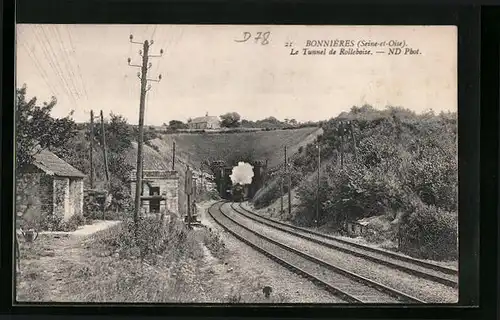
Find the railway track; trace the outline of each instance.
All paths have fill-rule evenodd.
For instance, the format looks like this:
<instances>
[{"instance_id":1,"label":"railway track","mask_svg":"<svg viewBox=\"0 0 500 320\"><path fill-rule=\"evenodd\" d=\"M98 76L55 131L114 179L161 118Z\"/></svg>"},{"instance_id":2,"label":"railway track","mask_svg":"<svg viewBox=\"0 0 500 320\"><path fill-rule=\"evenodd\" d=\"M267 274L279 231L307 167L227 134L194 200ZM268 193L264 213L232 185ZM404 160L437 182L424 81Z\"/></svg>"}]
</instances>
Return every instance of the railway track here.
<instances>
[{"instance_id":1,"label":"railway track","mask_svg":"<svg viewBox=\"0 0 500 320\"><path fill-rule=\"evenodd\" d=\"M426 303L416 298L345 270L272 239L254 231L239 223L224 212L223 207L226 206L231 209L226 202L217 202L210 207L208 211L209 215L221 226L228 232L243 242L277 262L286 268L310 280L317 285L348 303L390 303L394 304L403 303Z\"/></svg>"},{"instance_id":2,"label":"railway track","mask_svg":"<svg viewBox=\"0 0 500 320\"><path fill-rule=\"evenodd\" d=\"M256 222L279 230L304 239L314 242L323 246L331 248L380 264L399 270L418 277L440 283L453 288L458 288L458 271L454 269L449 268L405 256L395 253L362 245L328 235L292 225L276 220L261 216L243 207L240 202L237 207L233 202L231 206L234 211Z\"/></svg>"}]
</instances>

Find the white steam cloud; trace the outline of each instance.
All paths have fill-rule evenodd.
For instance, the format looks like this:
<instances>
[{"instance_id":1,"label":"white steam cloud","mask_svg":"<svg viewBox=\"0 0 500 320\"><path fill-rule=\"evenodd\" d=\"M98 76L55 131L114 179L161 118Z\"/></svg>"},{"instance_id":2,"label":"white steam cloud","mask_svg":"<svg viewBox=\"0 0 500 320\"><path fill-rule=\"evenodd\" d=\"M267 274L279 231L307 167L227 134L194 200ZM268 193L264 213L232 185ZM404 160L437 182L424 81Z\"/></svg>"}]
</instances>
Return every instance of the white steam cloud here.
<instances>
[{"instance_id":1,"label":"white steam cloud","mask_svg":"<svg viewBox=\"0 0 500 320\"><path fill-rule=\"evenodd\" d=\"M251 184L254 174L253 170L253 166L247 163L243 162L239 162L237 166L233 168L232 173L230 176L231 179L233 184L237 184L238 183L242 185L249 184Z\"/></svg>"}]
</instances>

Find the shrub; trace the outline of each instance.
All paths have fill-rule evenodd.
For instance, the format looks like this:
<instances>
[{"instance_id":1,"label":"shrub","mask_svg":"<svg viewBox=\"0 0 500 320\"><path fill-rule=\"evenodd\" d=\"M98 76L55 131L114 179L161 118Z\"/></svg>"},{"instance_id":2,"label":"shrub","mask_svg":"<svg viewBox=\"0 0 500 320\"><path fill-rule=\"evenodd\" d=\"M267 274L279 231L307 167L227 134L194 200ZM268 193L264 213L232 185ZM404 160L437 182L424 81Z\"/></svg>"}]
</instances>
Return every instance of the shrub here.
<instances>
[{"instance_id":1,"label":"shrub","mask_svg":"<svg viewBox=\"0 0 500 320\"><path fill-rule=\"evenodd\" d=\"M79 226L85 225L86 221L86 220L83 215L75 214L68 219L68 221L61 222L56 231L64 231L69 232L77 230Z\"/></svg>"},{"instance_id":2,"label":"shrub","mask_svg":"<svg viewBox=\"0 0 500 320\"><path fill-rule=\"evenodd\" d=\"M197 241L193 230L189 230L182 222L172 219L169 224L165 225L156 218L141 218L139 222L137 230L137 242L135 235L135 226L134 222L129 220L124 222L113 236L105 237L99 239L100 245L113 252L119 254L120 258L129 259L135 259L140 258L154 264L157 263L160 255L169 254L174 254L178 256L184 254L194 258L203 254Z\"/></svg>"},{"instance_id":3,"label":"shrub","mask_svg":"<svg viewBox=\"0 0 500 320\"><path fill-rule=\"evenodd\" d=\"M70 217L68 221L64 221L62 217L52 214L41 216L37 223L37 225L39 230L52 231L60 231L69 232L77 230L79 226L85 225L88 221L84 216L80 214L76 214Z\"/></svg>"},{"instance_id":4,"label":"shrub","mask_svg":"<svg viewBox=\"0 0 500 320\"><path fill-rule=\"evenodd\" d=\"M102 218L102 204L100 200L96 197L92 195L87 195L84 197L83 212L83 216L90 219L98 219Z\"/></svg>"},{"instance_id":5,"label":"shrub","mask_svg":"<svg viewBox=\"0 0 500 320\"><path fill-rule=\"evenodd\" d=\"M256 209L260 208L265 207L269 205L280 196L280 188L279 184L275 180L268 185L264 191L259 193L254 196L253 202Z\"/></svg>"},{"instance_id":6,"label":"shrub","mask_svg":"<svg viewBox=\"0 0 500 320\"><path fill-rule=\"evenodd\" d=\"M63 221L62 217L52 214L45 214L47 215L42 215L38 221L37 222L38 227L40 230L51 231L64 231L66 230L61 230L61 226L63 222Z\"/></svg>"},{"instance_id":7,"label":"shrub","mask_svg":"<svg viewBox=\"0 0 500 320\"><path fill-rule=\"evenodd\" d=\"M458 232L457 223L458 219L457 214L448 212L431 205L422 204L402 222L400 229L400 250L403 252L419 258L440 260L449 259L456 259L458 256Z\"/></svg>"},{"instance_id":8,"label":"shrub","mask_svg":"<svg viewBox=\"0 0 500 320\"><path fill-rule=\"evenodd\" d=\"M220 258L224 256L227 252L227 248L226 250L225 244L218 233L217 233L212 230L202 230L203 238L203 242L209 250L215 257Z\"/></svg>"}]
</instances>

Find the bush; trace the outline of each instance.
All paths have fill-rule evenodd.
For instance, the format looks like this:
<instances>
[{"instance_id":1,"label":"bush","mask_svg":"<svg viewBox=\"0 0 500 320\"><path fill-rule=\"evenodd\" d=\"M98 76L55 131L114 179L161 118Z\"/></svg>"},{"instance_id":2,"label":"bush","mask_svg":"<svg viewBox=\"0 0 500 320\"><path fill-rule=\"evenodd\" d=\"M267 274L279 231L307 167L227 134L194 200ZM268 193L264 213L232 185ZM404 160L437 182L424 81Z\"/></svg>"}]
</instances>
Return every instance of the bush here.
<instances>
[{"instance_id":1,"label":"bush","mask_svg":"<svg viewBox=\"0 0 500 320\"><path fill-rule=\"evenodd\" d=\"M79 226L85 225L88 221L84 216L80 214L76 214L72 216L67 221L63 221L62 217L56 215L50 214L51 215L46 215L39 220L37 224L39 230L52 231L60 231L69 232L77 230Z\"/></svg>"},{"instance_id":2,"label":"bush","mask_svg":"<svg viewBox=\"0 0 500 320\"><path fill-rule=\"evenodd\" d=\"M425 259L443 260L450 259L457 259L458 255L458 218L457 214L448 212L431 205L422 204L402 222L400 229L400 250L403 252L413 256Z\"/></svg>"},{"instance_id":3,"label":"bush","mask_svg":"<svg viewBox=\"0 0 500 320\"><path fill-rule=\"evenodd\" d=\"M202 256L203 253L197 241L193 230L188 230L186 226L181 222L173 218L169 224L165 225L156 218L143 218L139 220L137 232L137 242L135 235L135 225L133 221L127 221L122 224L117 232L112 236L100 239L100 244L112 252L119 254L120 258L129 259L135 259L140 258L154 264L157 263L160 255L169 254L175 254L178 256L184 254L194 258Z\"/></svg>"},{"instance_id":4,"label":"bush","mask_svg":"<svg viewBox=\"0 0 500 320\"><path fill-rule=\"evenodd\" d=\"M51 214L47 214L40 217L40 220L37 221L37 225L39 230L50 231L64 231L66 230L61 230L62 228L61 227L63 223L63 218L56 215Z\"/></svg>"},{"instance_id":5,"label":"bush","mask_svg":"<svg viewBox=\"0 0 500 320\"><path fill-rule=\"evenodd\" d=\"M211 230L202 230L203 234L203 242L209 250L214 256L218 258L222 258L227 252L227 250L225 244L221 238L219 234L210 229Z\"/></svg>"},{"instance_id":6,"label":"bush","mask_svg":"<svg viewBox=\"0 0 500 320\"><path fill-rule=\"evenodd\" d=\"M83 216L90 219L98 219L102 218L102 204L100 200L96 197L92 195L85 195L84 199L83 210Z\"/></svg>"},{"instance_id":7,"label":"bush","mask_svg":"<svg viewBox=\"0 0 500 320\"><path fill-rule=\"evenodd\" d=\"M76 214L72 216L71 216L69 220L61 223L56 231L64 231L69 232L77 230L79 226L85 225L86 224L86 220L83 215Z\"/></svg>"},{"instance_id":8,"label":"bush","mask_svg":"<svg viewBox=\"0 0 500 320\"><path fill-rule=\"evenodd\" d=\"M280 197L280 188L279 184L275 181L274 181L269 184L263 192L256 194L253 200L254 205L257 209L268 206L269 205L275 200Z\"/></svg>"}]
</instances>

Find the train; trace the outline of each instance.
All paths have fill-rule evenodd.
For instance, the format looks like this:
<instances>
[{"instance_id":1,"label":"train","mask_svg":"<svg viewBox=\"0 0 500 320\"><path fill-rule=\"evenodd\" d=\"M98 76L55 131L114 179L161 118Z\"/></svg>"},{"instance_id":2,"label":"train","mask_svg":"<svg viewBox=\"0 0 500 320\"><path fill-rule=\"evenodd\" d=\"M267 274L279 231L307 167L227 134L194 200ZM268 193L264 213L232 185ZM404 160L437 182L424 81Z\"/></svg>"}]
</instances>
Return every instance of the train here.
<instances>
[{"instance_id":1,"label":"train","mask_svg":"<svg viewBox=\"0 0 500 320\"><path fill-rule=\"evenodd\" d=\"M234 202L242 202L248 200L249 186L250 185L242 185L238 183L234 185L233 185L230 192L231 196L231 200Z\"/></svg>"}]
</instances>

